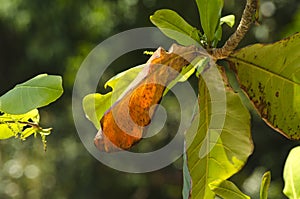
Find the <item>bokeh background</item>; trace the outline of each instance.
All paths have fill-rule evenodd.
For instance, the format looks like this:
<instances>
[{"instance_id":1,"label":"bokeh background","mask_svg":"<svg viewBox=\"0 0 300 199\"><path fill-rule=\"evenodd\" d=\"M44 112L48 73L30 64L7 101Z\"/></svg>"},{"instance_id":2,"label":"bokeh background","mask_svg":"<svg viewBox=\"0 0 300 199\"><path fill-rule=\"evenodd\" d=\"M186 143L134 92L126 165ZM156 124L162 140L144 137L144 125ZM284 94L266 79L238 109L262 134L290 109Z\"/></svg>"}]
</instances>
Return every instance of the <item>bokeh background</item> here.
<instances>
[{"instance_id":1,"label":"bokeh background","mask_svg":"<svg viewBox=\"0 0 300 199\"><path fill-rule=\"evenodd\" d=\"M40 139L31 137L24 142L16 139L0 140L0 199L13 198L28 199L51 198L55 199L108 198L148 199L153 198L174 199L181 198L182 180L182 161L180 160L161 170L144 174L133 174L117 171L103 165L91 156L83 146L76 132L73 122L71 106L72 87L76 72L87 54L100 42L117 33L133 28L152 26L148 17L158 9L167 8L175 10L190 23L199 28L199 17L196 4L193 0L186 1L180 0L88 0L84 1L58 0L0 0L0 96L17 84L41 73L56 74L63 76L65 92L59 100L47 107L40 109L41 121L41 127L53 127L53 132L48 138L48 149L45 153ZM284 162L290 149L300 143L288 140L268 127L258 118L253 115L252 132L255 149L247 164L242 171L231 178L241 189L257 199L262 174L269 169L272 173L272 178L269 199L280 199L285 198L282 193L283 185L282 173ZM252 27L249 33L241 43L239 47L258 42L270 42L278 40L300 30L300 2L296 0L261 0L261 25ZM146 61L148 57L139 52L130 54L113 63L103 82L116 73ZM238 23L246 1L234 0L225 0L223 15L234 14ZM234 29L224 27L222 45ZM167 128L172 129L172 125Z\"/></svg>"}]
</instances>

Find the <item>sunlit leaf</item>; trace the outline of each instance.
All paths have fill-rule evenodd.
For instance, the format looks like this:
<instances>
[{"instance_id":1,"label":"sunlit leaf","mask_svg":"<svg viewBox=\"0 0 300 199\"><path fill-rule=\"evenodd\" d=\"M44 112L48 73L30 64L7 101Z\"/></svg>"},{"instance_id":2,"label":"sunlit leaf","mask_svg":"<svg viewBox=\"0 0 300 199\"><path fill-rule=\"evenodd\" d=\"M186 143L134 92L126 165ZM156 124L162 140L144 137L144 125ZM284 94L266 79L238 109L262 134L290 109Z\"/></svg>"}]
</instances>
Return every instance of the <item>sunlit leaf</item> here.
<instances>
[{"instance_id":1,"label":"sunlit leaf","mask_svg":"<svg viewBox=\"0 0 300 199\"><path fill-rule=\"evenodd\" d=\"M188 132L186 138L187 145L191 144L187 151L188 166L192 183L191 198L199 198L212 199L215 197L215 193L209 188L209 184L217 180L224 181L240 170L247 160L248 156L252 153L253 147L250 131L250 116L247 109L242 104L238 94L234 93L229 87L226 87L226 101L225 110L219 110L224 108L221 104L223 96L217 97L211 99L210 95L214 96L214 93L218 93L222 86L218 81L220 81L213 72L212 74L210 67L200 78L199 87L199 108L200 112L199 116L200 120L198 132L194 138L190 136L193 132ZM222 117L225 117L225 122L222 129L219 129L218 123L222 122ZM219 107L212 111L214 106ZM205 85L209 85L210 89Z\"/></svg>"},{"instance_id":2,"label":"sunlit leaf","mask_svg":"<svg viewBox=\"0 0 300 199\"><path fill-rule=\"evenodd\" d=\"M215 33L215 38L213 44L214 48L216 46L217 42L219 42L221 40L222 36L222 26L224 23L228 25L229 27L233 27L233 26L235 22L235 16L233 15L229 15L222 17L220 20L220 24L219 24L217 29Z\"/></svg>"},{"instance_id":3,"label":"sunlit leaf","mask_svg":"<svg viewBox=\"0 0 300 199\"><path fill-rule=\"evenodd\" d=\"M220 22L221 12L224 4L224 0L196 0L197 5L199 11L201 24L207 39L208 44L210 44L214 41L215 33L217 29Z\"/></svg>"},{"instance_id":4,"label":"sunlit leaf","mask_svg":"<svg viewBox=\"0 0 300 199\"><path fill-rule=\"evenodd\" d=\"M268 192L271 180L271 172L269 171L265 173L264 174L262 178L261 186L260 191L260 199L267 199L268 197Z\"/></svg>"},{"instance_id":5,"label":"sunlit leaf","mask_svg":"<svg viewBox=\"0 0 300 199\"><path fill-rule=\"evenodd\" d=\"M62 83L62 79L60 76L56 76L52 75L43 74L35 77L23 83L17 85L12 89L0 97L0 110L6 113L13 114L23 114L31 110L41 107L45 106L59 98L63 92Z\"/></svg>"},{"instance_id":6,"label":"sunlit leaf","mask_svg":"<svg viewBox=\"0 0 300 199\"><path fill-rule=\"evenodd\" d=\"M300 162L300 146L293 148L290 152L287 158L284 168L284 173L283 175L285 184L283 192L290 199L299 199L300 197L300 166L299 168Z\"/></svg>"},{"instance_id":7,"label":"sunlit leaf","mask_svg":"<svg viewBox=\"0 0 300 199\"><path fill-rule=\"evenodd\" d=\"M83 100L83 108L87 118L92 122L97 129L101 128L100 127L100 120L101 118L104 114L112 105L125 90L128 86L134 80L138 74L143 68L146 64L143 64L127 70L116 75L106 82L105 87L105 88L108 86L112 88L112 92L105 94L96 93L85 96ZM113 95L113 100L112 98Z\"/></svg>"},{"instance_id":8,"label":"sunlit leaf","mask_svg":"<svg viewBox=\"0 0 300 199\"><path fill-rule=\"evenodd\" d=\"M242 49L231 55L228 59L239 80L241 87L247 94L250 100L251 100L261 116L269 126L291 139L300 139L300 63L300 32L290 37L272 44L256 44Z\"/></svg>"},{"instance_id":9,"label":"sunlit leaf","mask_svg":"<svg viewBox=\"0 0 300 199\"><path fill-rule=\"evenodd\" d=\"M222 17L220 20L220 25L223 25L225 22L229 27L233 27L233 26L235 23L235 16L233 15L229 15Z\"/></svg>"},{"instance_id":10,"label":"sunlit leaf","mask_svg":"<svg viewBox=\"0 0 300 199\"><path fill-rule=\"evenodd\" d=\"M38 130L31 127L31 126L27 124L28 122L37 124L39 121L39 114L37 109L35 109L27 113L18 115L14 115L5 113L2 112L0 118L0 139L5 139L16 136L20 136L25 139L27 137L31 135L37 131ZM22 136L22 134L26 135L27 136Z\"/></svg>"},{"instance_id":11,"label":"sunlit leaf","mask_svg":"<svg viewBox=\"0 0 300 199\"><path fill-rule=\"evenodd\" d=\"M200 41L200 37L199 36L200 32L194 27L193 27L189 24L178 14L174 11L167 9L157 10L150 18L151 22L159 28L166 35L172 39L176 40L179 44L187 46L190 45L195 44Z\"/></svg>"},{"instance_id":12,"label":"sunlit leaf","mask_svg":"<svg viewBox=\"0 0 300 199\"><path fill-rule=\"evenodd\" d=\"M236 187L236 185L230 181L224 180L226 181L218 181L218 180L209 184L209 186L214 193L219 196L223 199L250 199L250 197L240 191L238 187Z\"/></svg>"}]
</instances>

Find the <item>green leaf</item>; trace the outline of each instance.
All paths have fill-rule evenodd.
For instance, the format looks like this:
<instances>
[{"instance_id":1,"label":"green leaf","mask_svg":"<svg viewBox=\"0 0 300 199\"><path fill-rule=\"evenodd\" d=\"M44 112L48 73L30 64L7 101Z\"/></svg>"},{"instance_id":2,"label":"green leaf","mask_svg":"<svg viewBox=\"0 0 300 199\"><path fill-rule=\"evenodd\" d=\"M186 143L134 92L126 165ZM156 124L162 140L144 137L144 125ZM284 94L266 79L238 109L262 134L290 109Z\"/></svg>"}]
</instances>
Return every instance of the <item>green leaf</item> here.
<instances>
[{"instance_id":1,"label":"green leaf","mask_svg":"<svg viewBox=\"0 0 300 199\"><path fill-rule=\"evenodd\" d=\"M105 112L111 105L111 100L112 92L105 94L94 93L88 95L83 98L83 108L87 118L91 121L96 128L96 129L100 129L100 120L102 116L103 116Z\"/></svg>"},{"instance_id":2,"label":"green leaf","mask_svg":"<svg viewBox=\"0 0 300 199\"><path fill-rule=\"evenodd\" d=\"M25 123L29 122L37 124L38 124L39 120L39 114L37 109L35 109L27 113L18 115L14 115L1 112L0 121L0 139L8 139L8 138L16 136L16 137L21 136L23 140L24 139L29 136L36 132L36 130Z\"/></svg>"},{"instance_id":3,"label":"green leaf","mask_svg":"<svg viewBox=\"0 0 300 199\"><path fill-rule=\"evenodd\" d=\"M240 83L241 88L246 92L250 100L252 101L258 112L267 124L282 134L291 139L300 139L300 127L299 123L300 119L300 53L300 32L290 37L272 44L257 44L243 48L231 55L228 59L233 70L235 71Z\"/></svg>"},{"instance_id":4,"label":"green leaf","mask_svg":"<svg viewBox=\"0 0 300 199\"><path fill-rule=\"evenodd\" d=\"M45 106L59 98L63 94L62 82L62 78L59 76L49 75L45 74L41 74L23 83L17 85L11 90L6 93L0 97L0 110L6 113L13 114L22 114L34 109Z\"/></svg>"},{"instance_id":5,"label":"green leaf","mask_svg":"<svg viewBox=\"0 0 300 199\"><path fill-rule=\"evenodd\" d=\"M189 146L187 150L188 166L192 182L191 198L197 198L214 199L215 193L209 188L209 184L217 180L224 181L240 170L253 150L253 146L250 131L250 116L248 111L243 105L238 95L227 86L224 95L220 94L220 90L224 89L224 84L220 78L213 71L213 67L209 67L200 78L199 85L199 108L200 112L198 116L200 122L197 134L193 137L194 128L190 128L186 135L187 146ZM226 119L222 129L218 123L222 123L222 117ZM225 107L221 105L225 101Z\"/></svg>"},{"instance_id":6,"label":"green leaf","mask_svg":"<svg viewBox=\"0 0 300 199\"><path fill-rule=\"evenodd\" d=\"M299 168L300 162L300 146L297 146L291 150L288 156L284 167L284 171L283 175L285 184L283 192L290 199L299 199L300 197L300 166Z\"/></svg>"},{"instance_id":7,"label":"green leaf","mask_svg":"<svg viewBox=\"0 0 300 199\"><path fill-rule=\"evenodd\" d=\"M180 75L173 80L168 86L165 90L163 95L164 95L175 85L179 82L183 82L187 81L190 76L195 73L195 72L197 68L197 72L200 73L204 70L208 63L209 58L204 56L205 57L198 56L200 57L195 58L192 62L192 63L187 66L183 67L180 73Z\"/></svg>"},{"instance_id":8,"label":"green leaf","mask_svg":"<svg viewBox=\"0 0 300 199\"><path fill-rule=\"evenodd\" d=\"M220 22L221 12L224 4L224 0L196 0L197 5L199 11L201 24L207 39L208 44L210 45L213 41L215 37L215 33L217 30L218 26Z\"/></svg>"},{"instance_id":9,"label":"green leaf","mask_svg":"<svg viewBox=\"0 0 300 199\"><path fill-rule=\"evenodd\" d=\"M129 85L137 76L141 71L145 65L146 64L143 64L132 68L120 73L108 80L104 86L106 88L108 86L112 88L112 92L110 92L106 94L102 94L96 93L85 96L82 103L83 103L83 108L87 118L92 122L97 129L101 128L100 127L100 120L104 114L117 100Z\"/></svg>"},{"instance_id":10,"label":"green leaf","mask_svg":"<svg viewBox=\"0 0 300 199\"><path fill-rule=\"evenodd\" d=\"M235 184L230 181L224 180L226 181L221 181L217 180L209 184L209 186L214 193L224 199L250 199L250 197L241 192L236 186Z\"/></svg>"},{"instance_id":11,"label":"green leaf","mask_svg":"<svg viewBox=\"0 0 300 199\"><path fill-rule=\"evenodd\" d=\"M235 22L235 16L233 15L228 15L224 17L223 17L220 19L220 23L215 33L215 37L214 41L212 45L214 46L212 47L216 47L217 43L221 40L222 36L222 26L224 23L228 25L229 27L233 27L233 26Z\"/></svg>"},{"instance_id":12,"label":"green leaf","mask_svg":"<svg viewBox=\"0 0 300 199\"><path fill-rule=\"evenodd\" d=\"M199 38L200 32L194 27L193 27L189 24L179 15L174 11L167 9L157 10L150 18L151 22L159 28L164 34L172 39L176 40L179 44L186 46L194 44L200 43L200 36Z\"/></svg>"},{"instance_id":13,"label":"green leaf","mask_svg":"<svg viewBox=\"0 0 300 199\"><path fill-rule=\"evenodd\" d=\"M229 27L233 27L235 23L235 16L233 15L229 15L222 17L220 20L220 25L223 25L225 22Z\"/></svg>"},{"instance_id":14,"label":"green leaf","mask_svg":"<svg viewBox=\"0 0 300 199\"><path fill-rule=\"evenodd\" d=\"M270 185L271 179L271 172L269 171L267 172L265 172L262 178L261 186L260 191L260 199L267 199L268 197L268 190Z\"/></svg>"}]
</instances>

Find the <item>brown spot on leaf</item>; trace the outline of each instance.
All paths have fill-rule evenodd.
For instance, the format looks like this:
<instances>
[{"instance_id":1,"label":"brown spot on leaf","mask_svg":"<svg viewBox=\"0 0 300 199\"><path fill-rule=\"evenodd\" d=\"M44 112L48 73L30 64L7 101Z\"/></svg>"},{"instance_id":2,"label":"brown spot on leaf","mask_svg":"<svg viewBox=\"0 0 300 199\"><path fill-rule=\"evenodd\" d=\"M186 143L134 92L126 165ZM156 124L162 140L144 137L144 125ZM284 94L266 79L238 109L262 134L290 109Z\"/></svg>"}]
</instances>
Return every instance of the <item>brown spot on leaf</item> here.
<instances>
[{"instance_id":1,"label":"brown spot on leaf","mask_svg":"<svg viewBox=\"0 0 300 199\"><path fill-rule=\"evenodd\" d=\"M276 97L279 97L279 92L278 90L275 94Z\"/></svg>"},{"instance_id":2,"label":"brown spot on leaf","mask_svg":"<svg viewBox=\"0 0 300 199\"><path fill-rule=\"evenodd\" d=\"M264 87L260 81L258 87L260 93L264 94L262 93L264 93Z\"/></svg>"}]
</instances>

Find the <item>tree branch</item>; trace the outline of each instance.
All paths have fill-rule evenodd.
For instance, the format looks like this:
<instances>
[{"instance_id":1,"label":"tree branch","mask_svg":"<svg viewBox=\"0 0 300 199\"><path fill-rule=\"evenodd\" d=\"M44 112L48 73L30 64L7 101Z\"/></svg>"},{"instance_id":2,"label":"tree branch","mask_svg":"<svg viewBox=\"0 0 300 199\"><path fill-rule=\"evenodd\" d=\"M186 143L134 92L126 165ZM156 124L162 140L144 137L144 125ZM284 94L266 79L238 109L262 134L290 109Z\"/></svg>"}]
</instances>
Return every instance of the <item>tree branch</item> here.
<instances>
[{"instance_id":1,"label":"tree branch","mask_svg":"<svg viewBox=\"0 0 300 199\"><path fill-rule=\"evenodd\" d=\"M213 49L211 53L214 58L218 60L219 59L223 59L229 56L234 50L238 45L239 43L243 38L249 29L251 25L255 20L255 16L254 18L255 13L258 8L258 0L247 0L247 3L243 12L243 14L240 22L239 25L236 30L226 42L222 48Z\"/></svg>"}]
</instances>

